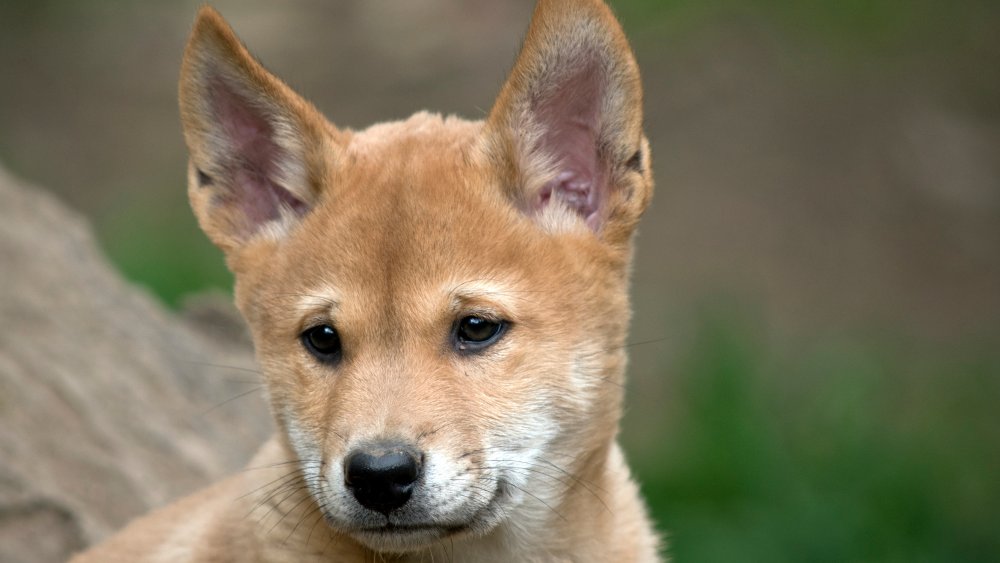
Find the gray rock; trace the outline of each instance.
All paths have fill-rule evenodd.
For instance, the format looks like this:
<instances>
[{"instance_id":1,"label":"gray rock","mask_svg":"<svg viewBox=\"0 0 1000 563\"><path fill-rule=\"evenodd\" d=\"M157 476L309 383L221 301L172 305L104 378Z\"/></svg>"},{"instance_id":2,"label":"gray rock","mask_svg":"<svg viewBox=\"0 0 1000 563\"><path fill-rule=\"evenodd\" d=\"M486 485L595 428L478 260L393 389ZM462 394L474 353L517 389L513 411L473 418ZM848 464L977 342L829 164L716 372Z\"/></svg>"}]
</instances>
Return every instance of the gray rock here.
<instances>
[{"instance_id":1,"label":"gray rock","mask_svg":"<svg viewBox=\"0 0 1000 563\"><path fill-rule=\"evenodd\" d=\"M232 308L216 299L196 304L184 318L165 309L150 296L125 281L104 258L84 221L49 195L16 180L0 169L0 410L0 562L63 561L72 552L100 540L135 517L243 466L271 429L249 342Z\"/></svg>"}]
</instances>

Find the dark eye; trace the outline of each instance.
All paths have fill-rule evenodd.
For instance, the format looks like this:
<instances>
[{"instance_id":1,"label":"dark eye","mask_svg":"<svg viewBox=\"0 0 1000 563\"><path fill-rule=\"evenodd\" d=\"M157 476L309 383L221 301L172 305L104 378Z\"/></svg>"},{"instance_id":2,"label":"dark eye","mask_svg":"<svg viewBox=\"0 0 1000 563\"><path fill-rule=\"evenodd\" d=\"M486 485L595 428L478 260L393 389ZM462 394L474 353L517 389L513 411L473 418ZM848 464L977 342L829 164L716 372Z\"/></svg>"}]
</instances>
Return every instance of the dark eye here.
<instances>
[{"instance_id":1,"label":"dark eye","mask_svg":"<svg viewBox=\"0 0 1000 563\"><path fill-rule=\"evenodd\" d=\"M472 351L482 349L492 344L498 339L506 325L501 321L496 321L477 316L468 316L461 319L456 328L455 338L457 348L461 351Z\"/></svg>"},{"instance_id":2,"label":"dark eye","mask_svg":"<svg viewBox=\"0 0 1000 563\"><path fill-rule=\"evenodd\" d=\"M335 362L340 358L341 352L341 343L339 335L335 328L329 325L319 325L308 329L302 333L301 340L305 348L318 359L323 362Z\"/></svg>"}]
</instances>

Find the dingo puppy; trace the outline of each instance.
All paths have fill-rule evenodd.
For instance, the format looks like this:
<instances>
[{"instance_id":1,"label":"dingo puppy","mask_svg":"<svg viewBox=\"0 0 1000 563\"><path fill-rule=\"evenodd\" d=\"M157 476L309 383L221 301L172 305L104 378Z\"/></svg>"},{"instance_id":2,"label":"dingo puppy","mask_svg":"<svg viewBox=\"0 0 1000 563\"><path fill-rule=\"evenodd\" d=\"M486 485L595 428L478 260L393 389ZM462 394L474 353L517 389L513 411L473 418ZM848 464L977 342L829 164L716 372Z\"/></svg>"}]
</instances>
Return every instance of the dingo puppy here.
<instances>
[{"instance_id":1,"label":"dingo puppy","mask_svg":"<svg viewBox=\"0 0 1000 563\"><path fill-rule=\"evenodd\" d=\"M622 407L632 234L652 192L650 154L642 129L640 76L630 48L611 11L600 0L540 0L515 65L486 121L473 122L426 113L359 131L338 129L251 56L216 10L202 7L185 51L180 80L180 108L190 157L189 195L202 229L223 251L236 279L236 302L250 327L278 431L245 471L144 518L77 559L81 561L284 561L629 562L658 560L658 541L616 441Z\"/></svg>"}]
</instances>

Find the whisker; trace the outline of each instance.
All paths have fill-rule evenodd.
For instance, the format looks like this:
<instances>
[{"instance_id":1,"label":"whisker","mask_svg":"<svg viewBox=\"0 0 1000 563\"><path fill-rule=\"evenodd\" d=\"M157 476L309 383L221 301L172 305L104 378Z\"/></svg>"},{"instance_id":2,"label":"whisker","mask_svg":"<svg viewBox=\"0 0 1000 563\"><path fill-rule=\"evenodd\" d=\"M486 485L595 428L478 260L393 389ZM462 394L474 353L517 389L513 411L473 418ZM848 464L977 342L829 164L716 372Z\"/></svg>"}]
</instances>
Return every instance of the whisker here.
<instances>
[{"instance_id":1,"label":"whisker","mask_svg":"<svg viewBox=\"0 0 1000 563\"><path fill-rule=\"evenodd\" d=\"M264 389L265 385L258 385L250 389L227 399L203 412L198 416L204 417L210 414L216 410L232 402L260 391Z\"/></svg>"},{"instance_id":2,"label":"whisker","mask_svg":"<svg viewBox=\"0 0 1000 563\"><path fill-rule=\"evenodd\" d=\"M261 375L261 371L257 368L213 363L195 360L181 360L185 363L193 365L198 365L206 367L229 370L245 372Z\"/></svg>"}]
</instances>

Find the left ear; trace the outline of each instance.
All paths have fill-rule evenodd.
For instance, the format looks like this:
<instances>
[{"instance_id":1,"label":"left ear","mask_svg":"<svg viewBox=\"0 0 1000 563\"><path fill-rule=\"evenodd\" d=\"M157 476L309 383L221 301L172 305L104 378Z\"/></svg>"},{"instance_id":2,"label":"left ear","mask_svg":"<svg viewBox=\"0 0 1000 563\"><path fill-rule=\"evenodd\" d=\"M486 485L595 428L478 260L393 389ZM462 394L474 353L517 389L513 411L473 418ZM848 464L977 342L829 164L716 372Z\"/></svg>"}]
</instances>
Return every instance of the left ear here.
<instances>
[{"instance_id":1,"label":"left ear","mask_svg":"<svg viewBox=\"0 0 1000 563\"><path fill-rule=\"evenodd\" d=\"M648 146L642 131L642 93L638 67L622 30L609 8L599 0L539 0L521 51L487 121L490 157L503 163L508 171L507 192L519 208L547 228L561 229L581 222L609 242L627 242L651 196L652 184Z\"/></svg>"}]
</instances>

